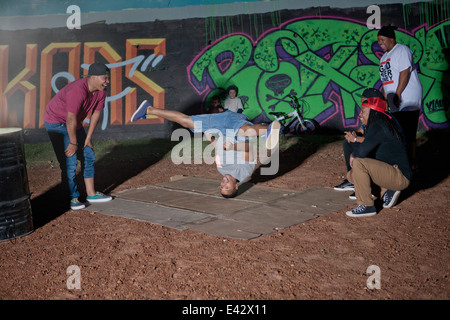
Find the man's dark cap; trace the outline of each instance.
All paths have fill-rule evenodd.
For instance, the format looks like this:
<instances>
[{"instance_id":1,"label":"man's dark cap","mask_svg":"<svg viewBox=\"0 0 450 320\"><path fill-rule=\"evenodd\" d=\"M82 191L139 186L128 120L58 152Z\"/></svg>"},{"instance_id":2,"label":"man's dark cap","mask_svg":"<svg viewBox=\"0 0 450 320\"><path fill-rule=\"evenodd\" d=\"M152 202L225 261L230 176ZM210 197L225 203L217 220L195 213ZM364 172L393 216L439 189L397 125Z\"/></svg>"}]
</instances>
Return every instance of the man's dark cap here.
<instances>
[{"instance_id":1,"label":"man's dark cap","mask_svg":"<svg viewBox=\"0 0 450 320\"><path fill-rule=\"evenodd\" d=\"M373 88L366 88L362 94L357 94L359 97L368 99L369 98L380 98L384 100L384 96L383 96L382 92L377 89Z\"/></svg>"},{"instance_id":2,"label":"man's dark cap","mask_svg":"<svg viewBox=\"0 0 450 320\"><path fill-rule=\"evenodd\" d=\"M110 70L105 64L97 62L90 65L87 76L91 76L108 75L110 74Z\"/></svg>"},{"instance_id":3,"label":"man's dark cap","mask_svg":"<svg viewBox=\"0 0 450 320\"><path fill-rule=\"evenodd\" d=\"M395 30L399 27L393 26L383 26L378 32L378 36L384 36L389 38L396 39L395 32Z\"/></svg>"},{"instance_id":4,"label":"man's dark cap","mask_svg":"<svg viewBox=\"0 0 450 320\"><path fill-rule=\"evenodd\" d=\"M382 93L378 90L374 88L368 88L366 89L365 89L362 95L362 97L367 98L380 98L384 100L384 97Z\"/></svg>"}]
</instances>

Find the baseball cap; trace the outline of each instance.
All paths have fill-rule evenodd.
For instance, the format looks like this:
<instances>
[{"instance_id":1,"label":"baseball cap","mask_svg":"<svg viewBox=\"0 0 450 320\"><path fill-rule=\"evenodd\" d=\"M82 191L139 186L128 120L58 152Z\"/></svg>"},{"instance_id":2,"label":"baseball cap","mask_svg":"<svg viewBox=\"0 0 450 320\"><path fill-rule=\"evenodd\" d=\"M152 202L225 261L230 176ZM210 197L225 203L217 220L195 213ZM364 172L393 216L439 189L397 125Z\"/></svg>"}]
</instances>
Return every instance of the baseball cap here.
<instances>
[{"instance_id":1,"label":"baseball cap","mask_svg":"<svg viewBox=\"0 0 450 320\"><path fill-rule=\"evenodd\" d=\"M389 119L393 118L388 114L386 112L386 104L385 100L377 97L371 97L364 101L363 101L361 105L369 108L382 113L386 115Z\"/></svg>"},{"instance_id":2,"label":"baseball cap","mask_svg":"<svg viewBox=\"0 0 450 320\"><path fill-rule=\"evenodd\" d=\"M90 65L87 76L110 75L110 70L105 64L97 62Z\"/></svg>"},{"instance_id":3,"label":"baseball cap","mask_svg":"<svg viewBox=\"0 0 450 320\"><path fill-rule=\"evenodd\" d=\"M384 37L395 39L395 30L399 27L393 26L383 26L378 32L378 36L386 36Z\"/></svg>"},{"instance_id":4,"label":"baseball cap","mask_svg":"<svg viewBox=\"0 0 450 320\"><path fill-rule=\"evenodd\" d=\"M373 88L368 88L364 90L362 94L357 93L355 94L361 98L367 99L368 98L376 97L384 100L384 97L382 92L377 89Z\"/></svg>"}]
</instances>

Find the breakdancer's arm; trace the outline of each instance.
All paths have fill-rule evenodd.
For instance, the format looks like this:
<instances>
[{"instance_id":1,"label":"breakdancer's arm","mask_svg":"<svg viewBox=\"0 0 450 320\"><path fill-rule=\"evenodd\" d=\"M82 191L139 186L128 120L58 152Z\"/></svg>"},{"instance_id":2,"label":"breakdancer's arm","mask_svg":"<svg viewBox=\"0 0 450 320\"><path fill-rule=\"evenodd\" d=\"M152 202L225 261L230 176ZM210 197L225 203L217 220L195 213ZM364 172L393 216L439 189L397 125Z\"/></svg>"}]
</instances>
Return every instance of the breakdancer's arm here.
<instances>
[{"instance_id":1,"label":"breakdancer's arm","mask_svg":"<svg viewBox=\"0 0 450 320\"><path fill-rule=\"evenodd\" d=\"M246 142L238 142L234 144L228 142L224 144L223 148L226 150L243 151L242 160L250 162L254 161L253 160L253 155L252 148L249 142L245 141Z\"/></svg>"}]
</instances>

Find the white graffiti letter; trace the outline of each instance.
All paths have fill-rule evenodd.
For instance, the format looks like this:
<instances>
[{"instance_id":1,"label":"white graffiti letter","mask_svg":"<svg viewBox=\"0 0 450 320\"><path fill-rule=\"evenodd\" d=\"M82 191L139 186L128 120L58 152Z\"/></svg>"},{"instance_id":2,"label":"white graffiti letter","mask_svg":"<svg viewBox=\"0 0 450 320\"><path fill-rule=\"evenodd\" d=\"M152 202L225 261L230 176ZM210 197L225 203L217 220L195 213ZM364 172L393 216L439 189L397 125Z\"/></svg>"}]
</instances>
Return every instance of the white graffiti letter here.
<instances>
[{"instance_id":1,"label":"white graffiti letter","mask_svg":"<svg viewBox=\"0 0 450 320\"><path fill-rule=\"evenodd\" d=\"M368 267L366 271L367 274L372 274L367 280L366 284L369 289L381 289L381 272L379 267L375 265L372 265Z\"/></svg>"},{"instance_id":2,"label":"white graffiti letter","mask_svg":"<svg viewBox=\"0 0 450 320\"><path fill-rule=\"evenodd\" d=\"M370 14L371 13L373 14L367 19L366 24L369 29L378 29L382 26L381 25L380 21L381 11L378 5L370 5L367 9L366 13Z\"/></svg>"},{"instance_id":3,"label":"white graffiti letter","mask_svg":"<svg viewBox=\"0 0 450 320\"><path fill-rule=\"evenodd\" d=\"M81 272L79 266L75 265L70 265L67 269L66 273L71 275L70 276L67 280L67 287L69 290L76 289L81 289Z\"/></svg>"},{"instance_id":4,"label":"white graffiti letter","mask_svg":"<svg viewBox=\"0 0 450 320\"><path fill-rule=\"evenodd\" d=\"M67 8L66 13L72 13L72 15L68 17L67 22L66 20L66 25L68 29L81 29L81 17L80 10L79 6L75 5L71 5Z\"/></svg>"}]
</instances>

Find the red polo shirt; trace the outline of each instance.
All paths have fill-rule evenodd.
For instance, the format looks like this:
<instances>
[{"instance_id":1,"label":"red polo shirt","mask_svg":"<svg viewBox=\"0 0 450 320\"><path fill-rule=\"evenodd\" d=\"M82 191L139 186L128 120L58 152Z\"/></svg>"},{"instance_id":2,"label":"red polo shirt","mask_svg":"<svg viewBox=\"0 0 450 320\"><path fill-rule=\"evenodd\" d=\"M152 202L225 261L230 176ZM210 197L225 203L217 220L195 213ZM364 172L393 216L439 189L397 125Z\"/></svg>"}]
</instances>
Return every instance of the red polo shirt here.
<instances>
[{"instance_id":1,"label":"red polo shirt","mask_svg":"<svg viewBox=\"0 0 450 320\"><path fill-rule=\"evenodd\" d=\"M66 123L67 113L69 111L77 115L77 129L81 128L83 120L95 110L101 110L105 107L106 91L97 91L93 93L89 92L87 78L83 78L68 84L64 87L51 99L46 108L44 116L44 121L51 123Z\"/></svg>"}]
</instances>

